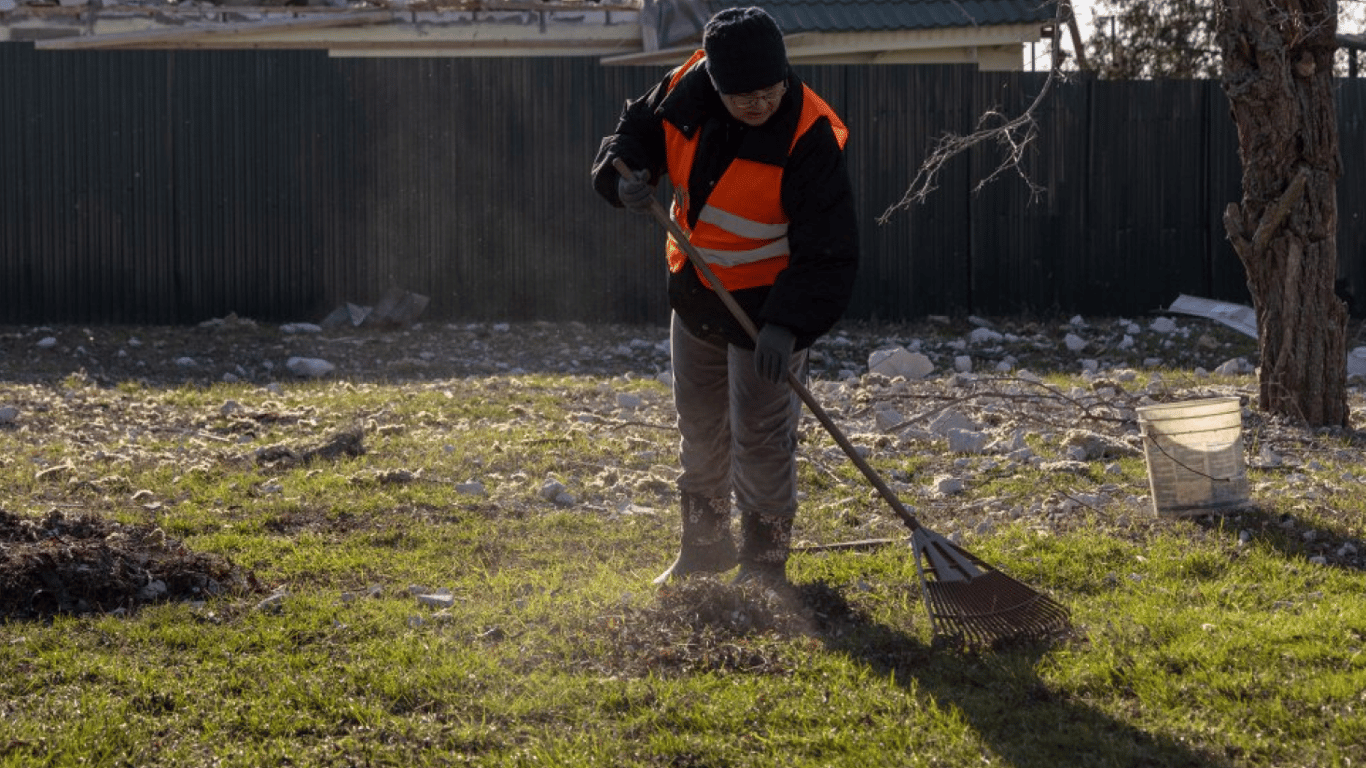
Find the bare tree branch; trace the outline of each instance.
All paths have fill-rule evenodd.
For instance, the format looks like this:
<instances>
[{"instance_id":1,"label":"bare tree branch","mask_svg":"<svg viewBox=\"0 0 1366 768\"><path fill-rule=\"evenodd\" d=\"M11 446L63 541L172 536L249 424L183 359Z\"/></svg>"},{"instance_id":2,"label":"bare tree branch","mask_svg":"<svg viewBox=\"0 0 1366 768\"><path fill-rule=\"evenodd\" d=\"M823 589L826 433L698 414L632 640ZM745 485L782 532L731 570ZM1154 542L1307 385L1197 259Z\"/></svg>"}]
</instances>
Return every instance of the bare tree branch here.
<instances>
[{"instance_id":1,"label":"bare tree branch","mask_svg":"<svg viewBox=\"0 0 1366 768\"><path fill-rule=\"evenodd\" d=\"M939 176L949 161L979 145L993 143L1000 148L1001 158L995 169L973 187L974 194L998 178L1012 172L1018 175L1029 188L1032 202L1044 192L1044 187L1034 182L1023 167L1025 152L1038 136L1038 125L1034 118L1035 112L1047 97L1054 83L1066 77L1059 65L1061 57L1053 56L1054 63L1040 91L1026 110L1015 118L1009 118L998 109L987 110L979 119L973 132L967 135L947 133L941 136L919 168L916 175L900 201L886 209L878 219L878 224L886 224L895 213L925 202L938 187ZM1070 0L1058 0L1054 24L1064 24L1072 17Z\"/></svg>"},{"instance_id":2,"label":"bare tree branch","mask_svg":"<svg viewBox=\"0 0 1366 768\"><path fill-rule=\"evenodd\" d=\"M1038 134L1038 126L1034 116L1037 109L1047 96L1055 82L1066 77L1061 70L1054 66L1030 106L1021 114L1012 119L995 109L986 111L979 120L975 131L969 135L943 134L918 170L908 189L901 200L887 209L878 219L878 224L886 224L894 213L925 202L931 193L938 188L939 175L950 160L980 144L995 143L1002 151L1001 160L993 171L974 186L973 193L978 192L988 184L1005 174L1015 172L1029 186L1032 201L1043 192L1044 188L1029 177L1022 165L1026 151Z\"/></svg>"}]
</instances>

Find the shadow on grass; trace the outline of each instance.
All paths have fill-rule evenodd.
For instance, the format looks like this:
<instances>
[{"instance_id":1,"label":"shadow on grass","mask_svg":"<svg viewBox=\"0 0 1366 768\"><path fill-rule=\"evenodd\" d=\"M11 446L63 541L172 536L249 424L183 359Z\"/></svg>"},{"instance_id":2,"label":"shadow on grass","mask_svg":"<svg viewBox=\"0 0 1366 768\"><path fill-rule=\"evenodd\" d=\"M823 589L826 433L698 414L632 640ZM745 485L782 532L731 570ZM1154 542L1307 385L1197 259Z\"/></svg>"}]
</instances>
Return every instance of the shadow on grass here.
<instances>
[{"instance_id":1,"label":"shadow on grass","mask_svg":"<svg viewBox=\"0 0 1366 768\"><path fill-rule=\"evenodd\" d=\"M1333 528L1328 520L1323 524L1310 523L1305 520L1259 507L1248 507L1223 515L1205 515L1192 518L1192 522L1207 532L1227 532L1232 528L1236 534L1245 530L1248 535L1247 544L1262 544L1274 550L1289 560L1307 560L1322 558L1321 565L1352 571L1366 571L1366 547L1361 540L1346 533L1358 526L1358 519L1343 520L1339 526ZM1331 507L1325 506L1321 509L1331 511Z\"/></svg>"},{"instance_id":2,"label":"shadow on grass","mask_svg":"<svg viewBox=\"0 0 1366 768\"><path fill-rule=\"evenodd\" d=\"M827 616L844 612L838 631L818 631L818 635L828 650L844 655L916 694L931 696L942 710L958 712L997 758L1014 768L1070 766L1219 767L1233 765L1232 761L1165 736L1152 734L1115 718L1050 686L1034 672L1047 646L1019 646L981 655L933 648L903 631L862 618L835 590L821 583L803 586L803 601L818 604Z\"/></svg>"}]
</instances>

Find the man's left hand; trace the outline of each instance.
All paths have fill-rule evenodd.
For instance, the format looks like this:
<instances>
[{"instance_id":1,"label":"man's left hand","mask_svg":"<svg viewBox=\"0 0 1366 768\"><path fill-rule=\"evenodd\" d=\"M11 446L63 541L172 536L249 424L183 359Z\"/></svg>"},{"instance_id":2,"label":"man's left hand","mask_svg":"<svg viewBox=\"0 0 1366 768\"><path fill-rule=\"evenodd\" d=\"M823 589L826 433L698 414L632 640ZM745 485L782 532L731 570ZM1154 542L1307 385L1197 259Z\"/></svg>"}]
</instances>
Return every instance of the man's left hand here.
<instances>
[{"instance_id":1,"label":"man's left hand","mask_svg":"<svg viewBox=\"0 0 1366 768\"><path fill-rule=\"evenodd\" d=\"M776 384L786 379L795 343L795 334L789 329L781 325L765 324L757 336L754 358L756 374L762 379L772 384Z\"/></svg>"}]
</instances>

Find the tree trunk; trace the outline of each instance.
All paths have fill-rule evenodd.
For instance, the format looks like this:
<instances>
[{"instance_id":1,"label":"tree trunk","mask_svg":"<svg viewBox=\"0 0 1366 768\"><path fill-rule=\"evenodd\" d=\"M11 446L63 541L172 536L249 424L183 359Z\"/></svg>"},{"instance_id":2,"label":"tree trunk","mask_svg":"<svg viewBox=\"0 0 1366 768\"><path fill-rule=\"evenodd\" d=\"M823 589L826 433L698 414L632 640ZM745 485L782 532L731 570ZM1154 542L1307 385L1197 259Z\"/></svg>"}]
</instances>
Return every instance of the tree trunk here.
<instances>
[{"instance_id":1,"label":"tree trunk","mask_svg":"<svg viewBox=\"0 0 1366 768\"><path fill-rule=\"evenodd\" d=\"M1315 426L1347 426L1349 417L1346 395L1346 308L1333 291L1337 264L1336 182L1341 171L1332 75L1337 9L1335 0L1217 0L1218 38L1223 58L1222 82L1237 129L1243 174L1241 203L1228 205L1224 218L1227 233L1245 268L1257 316L1260 362L1260 409L1297 418Z\"/></svg>"}]
</instances>

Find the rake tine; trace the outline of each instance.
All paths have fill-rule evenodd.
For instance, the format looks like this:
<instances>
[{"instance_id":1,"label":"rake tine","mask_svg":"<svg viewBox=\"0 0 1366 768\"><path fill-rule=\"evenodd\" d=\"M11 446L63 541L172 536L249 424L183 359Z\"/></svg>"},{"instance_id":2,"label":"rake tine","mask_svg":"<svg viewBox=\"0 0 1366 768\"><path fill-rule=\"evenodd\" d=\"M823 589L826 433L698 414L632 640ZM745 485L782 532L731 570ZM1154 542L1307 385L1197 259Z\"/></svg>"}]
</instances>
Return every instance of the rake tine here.
<instances>
[{"instance_id":1,"label":"rake tine","mask_svg":"<svg viewBox=\"0 0 1366 768\"><path fill-rule=\"evenodd\" d=\"M957 629L953 634L985 645L998 640L1027 637L1041 638L1065 628L1069 622L1067 608L988 565L951 542L923 527L837 426L799 378L789 372L788 384L849 458L911 531L916 551L916 565L933 630L938 633L946 627ZM659 203L653 198L650 203L651 216L666 230L750 338L757 339L758 328L714 274L702 255ZM627 177L633 171L618 157L612 163L620 174ZM930 559L928 580L923 559Z\"/></svg>"},{"instance_id":2,"label":"rake tine","mask_svg":"<svg viewBox=\"0 0 1366 768\"><path fill-rule=\"evenodd\" d=\"M924 597L936 633L957 636L972 644L987 644L1015 638L1043 638L1064 630L1069 622L1066 609L1020 582L998 571L941 535L921 527L912 534L919 568L922 557L927 567L920 568ZM933 579L925 579L926 570Z\"/></svg>"}]
</instances>

